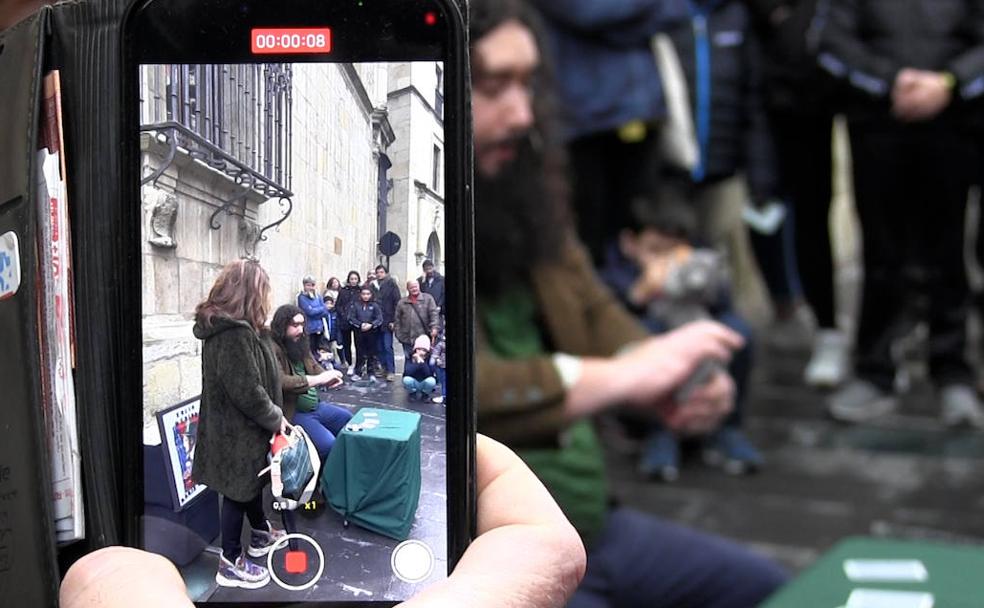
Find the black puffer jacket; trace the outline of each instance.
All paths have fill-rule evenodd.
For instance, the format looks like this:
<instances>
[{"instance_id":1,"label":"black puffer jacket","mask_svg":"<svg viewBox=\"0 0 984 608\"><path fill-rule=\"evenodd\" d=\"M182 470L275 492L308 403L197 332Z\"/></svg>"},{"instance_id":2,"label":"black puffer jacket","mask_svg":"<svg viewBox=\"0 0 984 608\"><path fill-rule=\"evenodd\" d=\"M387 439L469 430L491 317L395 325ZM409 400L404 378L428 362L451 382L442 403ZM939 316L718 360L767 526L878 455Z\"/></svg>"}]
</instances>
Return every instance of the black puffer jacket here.
<instances>
[{"instance_id":1,"label":"black puffer jacket","mask_svg":"<svg viewBox=\"0 0 984 608\"><path fill-rule=\"evenodd\" d=\"M776 195L775 158L762 95L762 63L761 52L748 9L743 2L735 0L702 0L691 3L695 10L691 21L669 32L688 83L696 131L702 151L703 178L709 180L729 177L739 171L745 171L753 199L758 203ZM702 121L706 128L706 135L702 138ZM706 37L702 32L702 21L705 25Z\"/></svg>"},{"instance_id":2,"label":"black puffer jacket","mask_svg":"<svg viewBox=\"0 0 984 608\"><path fill-rule=\"evenodd\" d=\"M765 98L770 109L789 113L802 114L830 113L836 102L834 80L818 65L817 58L821 36L828 17L830 0L744 0L751 10L764 50L764 71L766 86Z\"/></svg>"},{"instance_id":3,"label":"black puffer jacket","mask_svg":"<svg viewBox=\"0 0 984 608\"><path fill-rule=\"evenodd\" d=\"M340 320L344 321L348 319L348 314L351 306L359 301L361 287L345 285L340 289L336 305L336 311Z\"/></svg>"},{"instance_id":4,"label":"black puffer jacket","mask_svg":"<svg viewBox=\"0 0 984 608\"><path fill-rule=\"evenodd\" d=\"M898 72L905 67L951 73L957 78L956 94L964 100L975 99L984 94L984 3L980 0L829 0L831 4L829 20L822 37L819 61L823 68L849 85L852 90L860 94L862 111L885 111L888 107L891 90Z\"/></svg>"}]
</instances>

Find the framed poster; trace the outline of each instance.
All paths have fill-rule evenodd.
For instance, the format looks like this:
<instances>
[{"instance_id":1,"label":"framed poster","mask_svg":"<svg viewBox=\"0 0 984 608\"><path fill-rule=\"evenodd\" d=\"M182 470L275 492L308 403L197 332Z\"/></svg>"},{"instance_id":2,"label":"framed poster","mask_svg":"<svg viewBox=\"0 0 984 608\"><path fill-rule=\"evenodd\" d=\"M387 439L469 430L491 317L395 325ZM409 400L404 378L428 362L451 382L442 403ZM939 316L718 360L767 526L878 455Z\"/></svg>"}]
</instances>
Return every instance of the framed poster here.
<instances>
[{"instance_id":1,"label":"framed poster","mask_svg":"<svg viewBox=\"0 0 984 608\"><path fill-rule=\"evenodd\" d=\"M200 396L157 412L157 418L161 436L161 447L164 452L168 472L169 486L175 511L180 511L206 489L205 485L195 483L192 478L192 469L194 458L200 407Z\"/></svg>"}]
</instances>

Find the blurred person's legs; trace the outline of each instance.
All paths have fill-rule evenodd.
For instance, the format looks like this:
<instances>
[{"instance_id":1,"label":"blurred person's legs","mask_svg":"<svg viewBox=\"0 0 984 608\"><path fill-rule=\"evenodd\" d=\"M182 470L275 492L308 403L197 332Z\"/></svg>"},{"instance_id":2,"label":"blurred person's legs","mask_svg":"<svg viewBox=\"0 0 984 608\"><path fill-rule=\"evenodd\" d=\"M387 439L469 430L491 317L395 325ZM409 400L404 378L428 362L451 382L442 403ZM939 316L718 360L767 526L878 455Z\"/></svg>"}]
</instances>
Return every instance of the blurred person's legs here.
<instances>
[{"instance_id":1,"label":"blurred person's legs","mask_svg":"<svg viewBox=\"0 0 984 608\"><path fill-rule=\"evenodd\" d=\"M705 462L714 466L719 466L728 474L739 475L757 471L764 465L764 458L747 437L742 429L744 413L747 409L748 381L752 370L754 346L752 330L746 321L731 310L717 316L717 320L741 335L745 342L744 346L733 354L728 370L735 384L735 407L725 420L722 428L705 440L704 451Z\"/></svg>"},{"instance_id":2,"label":"blurred person's legs","mask_svg":"<svg viewBox=\"0 0 984 608\"><path fill-rule=\"evenodd\" d=\"M783 191L795 212L795 252L803 294L813 313L817 326L812 355L804 373L804 380L812 386L835 387L842 383L850 372L850 341L847 335L837 328L832 243L829 224L833 193L832 132L834 113L802 114L775 112L772 117Z\"/></svg>"},{"instance_id":3,"label":"blurred person's legs","mask_svg":"<svg viewBox=\"0 0 984 608\"><path fill-rule=\"evenodd\" d=\"M647 196L653 191L658 173L657 128L648 126L644 136L639 141L626 141L615 131L593 134L575 139L568 146L573 181L572 198L579 236L589 250L596 267L604 261L604 248L615 239L619 230L626 225L630 203L636 196Z\"/></svg>"},{"instance_id":4,"label":"blurred person's legs","mask_svg":"<svg viewBox=\"0 0 984 608\"><path fill-rule=\"evenodd\" d=\"M616 509L609 514L605 528L589 549L587 571L568 608L644 607L745 608L758 605L787 580L787 574L775 564L730 541L698 532L629 509Z\"/></svg>"},{"instance_id":5,"label":"blurred person's legs","mask_svg":"<svg viewBox=\"0 0 984 608\"><path fill-rule=\"evenodd\" d=\"M929 354L930 374L938 387L969 387L973 378L964 354L966 343L965 313L969 297L963 255L963 228L967 192L971 179L967 160L973 152L968 138L949 125L936 122L909 126L882 123L851 125L851 134L857 207L864 241L864 283L861 314L858 330L856 364L857 378L831 400L831 414L846 421L862 421L893 410L897 403L892 393L896 370L892 349L904 327L905 303L925 300L930 332ZM957 409L969 407L958 390ZM948 409L947 398L953 391L944 391L944 418Z\"/></svg>"},{"instance_id":6,"label":"blurred person's legs","mask_svg":"<svg viewBox=\"0 0 984 608\"><path fill-rule=\"evenodd\" d=\"M742 211L748 196L743 177L737 176L696 185L693 189L693 201L698 220L698 238L727 255L731 277L734 308L747 319L759 319L767 306L762 278L753 254L748 233L742 218Z\"/></svg>"}]
</instances>

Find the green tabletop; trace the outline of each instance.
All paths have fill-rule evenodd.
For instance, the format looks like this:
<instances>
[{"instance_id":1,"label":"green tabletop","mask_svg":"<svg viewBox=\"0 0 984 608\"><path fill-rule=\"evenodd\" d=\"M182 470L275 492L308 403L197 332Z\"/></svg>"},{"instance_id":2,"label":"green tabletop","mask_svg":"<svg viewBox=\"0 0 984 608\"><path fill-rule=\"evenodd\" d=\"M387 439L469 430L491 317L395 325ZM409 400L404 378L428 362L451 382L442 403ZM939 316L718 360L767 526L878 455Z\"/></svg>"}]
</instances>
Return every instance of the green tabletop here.
<instances>
[{"instance_id":1,"label":"green tabletop","mask_svg":"<svg viewBox=\"0 0 984 608\"><path fill-rule=\"evenodd\" d=\"M770 598L762 608L836 608L845 605L852 590L858 588L928 592L934 595L934 608L979 608L984 606L984 549L924 542L898 541L858 537L842 541L825 554L810 568ZM928 580L920 583L855 582L847 578L843 565L846 559L916 559L923 563L928 573Z\"/></svg>"},{"instance_id":2,"label":"green tabletop","mask_svg":"<svg viewBox=\"0 0 984 608\"><path fill-rule=\"evenodd\" d=\"M371 408L363 408L356 413L343 431L339 434L326 462L321 480L328 503L348 521L398 540L405 540L412 525L419 499L421 482L420 441L419 424L421 414ZM378 419L378 426L359 428L374 419Z\"/></svg>"}]
</instances>

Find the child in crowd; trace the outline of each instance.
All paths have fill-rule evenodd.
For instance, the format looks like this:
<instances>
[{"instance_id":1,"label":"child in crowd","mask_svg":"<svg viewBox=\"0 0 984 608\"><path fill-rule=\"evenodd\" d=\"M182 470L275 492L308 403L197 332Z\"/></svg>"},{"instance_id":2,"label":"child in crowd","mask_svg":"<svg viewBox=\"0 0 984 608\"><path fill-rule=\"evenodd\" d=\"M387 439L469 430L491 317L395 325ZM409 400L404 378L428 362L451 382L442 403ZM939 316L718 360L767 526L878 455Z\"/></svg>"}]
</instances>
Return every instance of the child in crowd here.
<instances>
[{"instance_id":1,"label":"child in crowd","mask_svg":"<svg viewBox=\"0 0 984 608\"><path fill-rule=\"evenodd\" d=\"M447 395L446 364L446 357L445 353L446 345L446 334L442 330L431 351L430 363L437 376L438 384L441 389L441 395L432 398L434 403L444 403Z\"/></svg>"},{"instance_id":2,"label":"child in crowd","mask_svg":"<svg viewBox=\"0 0 984 608\"><path fill-rule=\"evenodd\" d=\"M436 372L430 361L431 349L430 338L426 335L420 335L415 341L410 359L405 362L404 366L403 383L409 394L411 400L428 398L433 392L437 384Z\"/></svg>"},{"instance_id":3,"label":"child in crowd","mask_svg":"<svg viewBox=\"0 0 984 608\"><path fill-rule=\"evenodd\" d=\"M751 332L748 324L731 309L728 281L724 261L716 251L695 247L692 240L696 229L696 218L692 208L681 199L666 199L657 204L644 200L636 200L631 209L630 225L620 233L618 242L609 248L601 276L651 331L660 333L702 318L714 318L745 337L745 347L736 352L728 368L736 386L735 409L718 431L703 440L705 461L735 475L755 471L763 465L763 458L741 431L742 412L752 360ZM668 481L674 481L679 475L679 455L678 438L668 429L653 427L649 431L639 470L648 476Z\"/></svg>"}]
</instances>

